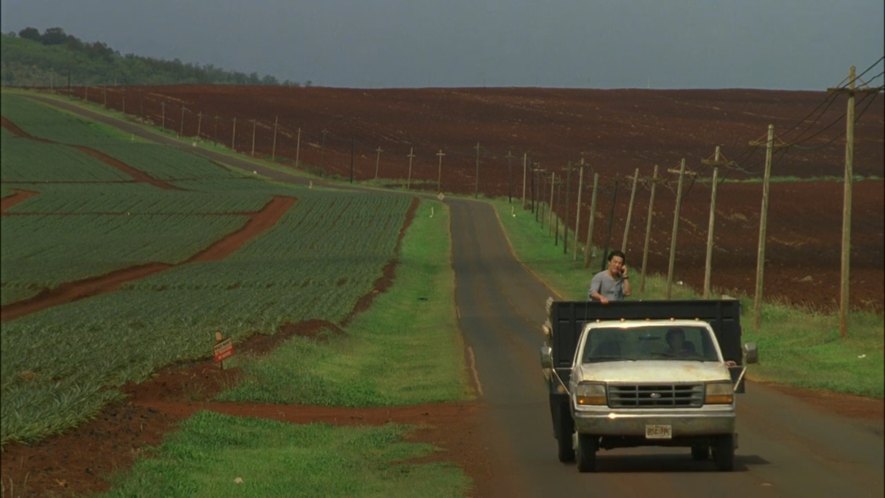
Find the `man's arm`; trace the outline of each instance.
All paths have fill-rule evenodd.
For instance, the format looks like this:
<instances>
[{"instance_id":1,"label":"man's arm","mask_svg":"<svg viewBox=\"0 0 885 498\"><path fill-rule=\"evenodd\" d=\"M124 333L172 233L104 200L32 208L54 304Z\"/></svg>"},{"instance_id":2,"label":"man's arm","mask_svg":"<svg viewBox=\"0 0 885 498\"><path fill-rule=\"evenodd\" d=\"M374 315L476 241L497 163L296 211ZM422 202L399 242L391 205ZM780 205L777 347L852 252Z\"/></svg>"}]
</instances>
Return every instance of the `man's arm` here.
<instances>
[{"instance_id":1,"label":"man's arm","mask_svg":"<svg viewBox=\"0 0 885 498\"><path fill-rule=\"evenodd\" d=\"M603 303L608 303L608 299L603 295L600 292L602 284L602 280L598 273L592 278L590 286L588 296L590 300L594 300Z\"/></svg>"}]
</instances>

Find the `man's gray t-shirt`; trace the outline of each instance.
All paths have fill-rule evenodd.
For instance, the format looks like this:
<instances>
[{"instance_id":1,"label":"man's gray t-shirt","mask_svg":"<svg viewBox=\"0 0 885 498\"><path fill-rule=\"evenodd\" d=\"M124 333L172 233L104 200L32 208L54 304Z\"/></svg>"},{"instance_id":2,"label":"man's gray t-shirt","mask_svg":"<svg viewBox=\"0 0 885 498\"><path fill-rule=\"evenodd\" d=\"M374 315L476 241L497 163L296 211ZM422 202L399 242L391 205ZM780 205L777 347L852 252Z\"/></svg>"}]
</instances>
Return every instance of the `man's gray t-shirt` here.
<instances>
[{"instance_id":1,"label":"man's gray t-shirt","mask_svg":"<svg viewBox=\"0 0 885 498\"><path fill-rule=\"evenodd\" d=\"M608 270L603 270L598 273L592 278L590 286L588 290L588 300L593 300L591 293L595 290L610 300L623 300L625 296L623 286L623 279L614 279Z\"/></svg>"}]
</instances>

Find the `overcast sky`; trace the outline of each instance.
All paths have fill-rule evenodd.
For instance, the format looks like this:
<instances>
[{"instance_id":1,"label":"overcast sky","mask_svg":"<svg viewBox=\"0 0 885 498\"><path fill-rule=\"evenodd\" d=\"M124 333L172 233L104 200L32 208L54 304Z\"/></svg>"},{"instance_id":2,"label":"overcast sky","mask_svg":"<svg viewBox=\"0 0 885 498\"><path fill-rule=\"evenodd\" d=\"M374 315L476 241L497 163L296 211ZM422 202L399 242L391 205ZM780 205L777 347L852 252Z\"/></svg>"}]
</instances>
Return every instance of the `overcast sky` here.
<instances>
[{"instance_id":1,"label":"overcast sky","mask_svg":"<svg viewBox=\"0 0 885 498\"><path fill-rule=\"evenodd\" d=\"M885 3L879 0L270 0L2 0L1 32L18 32L22 29L59 27L86 42L103 41L118 52L217 67L318 86L369 88L386 87L519 86L597 88L745 88L822 90L840 84L853 64L860 73L883 56ZM869 76L883 71L881 62Z\"/></svg>"}]
</instances>

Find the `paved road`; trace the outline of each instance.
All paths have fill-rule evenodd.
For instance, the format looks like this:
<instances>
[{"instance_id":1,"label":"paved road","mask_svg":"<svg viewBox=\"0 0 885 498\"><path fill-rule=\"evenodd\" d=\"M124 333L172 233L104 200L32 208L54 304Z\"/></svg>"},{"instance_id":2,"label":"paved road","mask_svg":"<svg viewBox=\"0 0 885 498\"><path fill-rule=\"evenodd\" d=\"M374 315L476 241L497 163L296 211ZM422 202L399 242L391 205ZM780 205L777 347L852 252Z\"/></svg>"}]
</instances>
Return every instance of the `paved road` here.
<instances>
[{"instance_id":1,"label":"paved road","mask_svg":"<svg viewBox=\"0 0 885 498\"><path fill-rule=\"evenodd\" d=\"M758 384L749 383L747 393L739 397L738 429L740 437L734 473L717 472L711 462L693 462L687 449L644 448L601 451L598 458L599 473L579 474L573 465L559 464L538 359L545 299L553 293L514 259L492 207L472 200L449 199L453 240L453 263L456 274L456 298L462 332L476 359L486 420L484 433L476 435L488 449L491 474L482 480L479 496L540 496L695 497L881 497L885 488L883 481L883 422L840 417L823 412L802 401ZM236 159L187 145L125 122L52 101L58 105L160 142L196 151L218 161L284 181L305 183L309 180L264 168L245 159Z\"/></svg>"}]
</instances>

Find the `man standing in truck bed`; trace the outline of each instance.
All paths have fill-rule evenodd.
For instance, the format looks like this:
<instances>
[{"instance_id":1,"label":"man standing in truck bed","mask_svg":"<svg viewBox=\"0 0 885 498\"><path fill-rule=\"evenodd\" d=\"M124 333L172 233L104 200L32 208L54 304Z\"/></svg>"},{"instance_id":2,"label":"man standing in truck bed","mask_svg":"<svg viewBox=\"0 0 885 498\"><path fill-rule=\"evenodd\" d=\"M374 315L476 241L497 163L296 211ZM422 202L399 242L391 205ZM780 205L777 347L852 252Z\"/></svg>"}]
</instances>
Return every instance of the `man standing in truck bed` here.
<instances>
[{"instance_id":1,"label":"man standing in truck bed","mask_svg":"<svg viewBox=\"0 0 885 498\"><path fill-rule=\"evenodd\" d=\"M631 286L629 282L628 269L625 263L625 256L623 252L619 250L612 250L608 257L608 268L598 273L592 278L588 293L588 299L606 304L610 301L615 301L624 299L632 294Z\"/></svg>"}]
</instances>

